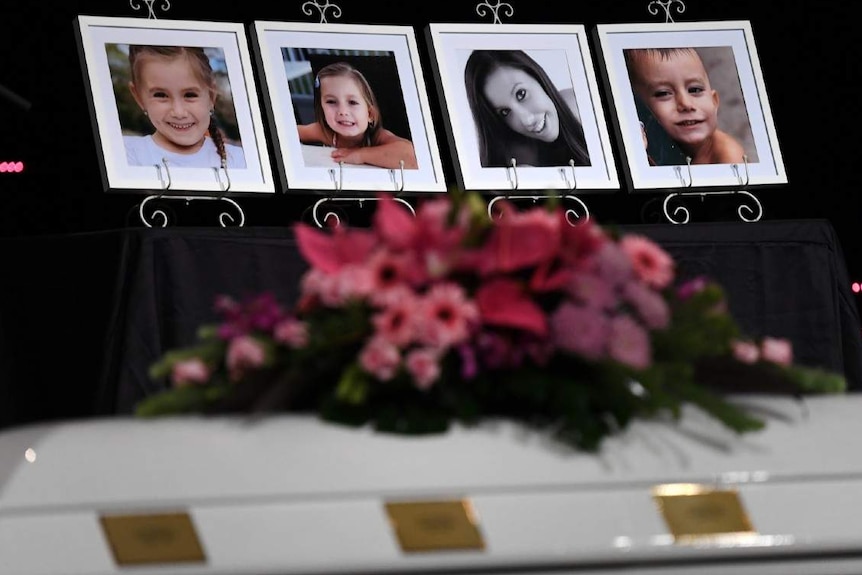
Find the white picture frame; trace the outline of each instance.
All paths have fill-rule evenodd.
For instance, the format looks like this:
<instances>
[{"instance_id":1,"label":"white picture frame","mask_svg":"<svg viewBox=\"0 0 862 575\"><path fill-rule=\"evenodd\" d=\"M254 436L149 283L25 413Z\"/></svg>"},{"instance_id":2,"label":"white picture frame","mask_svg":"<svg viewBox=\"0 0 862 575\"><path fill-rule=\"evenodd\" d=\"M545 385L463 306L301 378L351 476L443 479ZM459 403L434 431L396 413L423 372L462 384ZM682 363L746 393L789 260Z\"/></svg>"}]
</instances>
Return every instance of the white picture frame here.
<instances>
[{"instance_id":1,"label":"white picture frame","mask_svg":"<svg viewBox=\"0 0 862 575\"><path fill-rule=\"evenodd\" d=\"M445 192L447 188L414 30L408 26L366 25L256 21L252 25L253 46L259 65L279 173L284 191L306 190L328 194L347 191L370 192ZM344 59L366 76L381 109L382 128L411 141L415 152L416 166L408 169L336 162L330 157L334 147L301 143L297 125L313 122L314 82L319 64Z\"/></svg>"},{"instance_id":2,"label":"white picture frame","mask_svg":"<svg viewBox=\"0 0 862 575\"><path fill-rule=\"evenodd\" d=\"M89 16L81 15L75 22L85 84L88 94L102 177L105 191L187 192L193 195L230 193L271 194L275 192L273 177L244 24L232 23ZM126 151L130 131L137 137L147 137L143 128L132 130L133 116L144 114L135 104L128 87L129 77L128 47L134 45L204 48L217 79L218 93L212 115L217 117L220 107L227 110L233 134L225 139L232 146L229 166L180 167L171 161L148 164L143 159L139 165Z\"/></svg>"},{"instance_id":3,"label":"white picture frame","mask_svg":"<svg viewBox=\"0 0 862 575\"><path fill-rule=\"evenodd\" d=\"M618 191L620 184L613 150L585 27L579 24L551 25L492 24L453 24L431 23L426 30L448 137L452 151L459 186L465 189L505 194L515 190L553 190L586 192ZM515 166L501 166L499 161L485 160L480 151L480 138L465 79L467 61L473 51L518 51L526 53L544 72L560 93L567 90L572 96L568 106L583 127L583 139L589 156L587 165L572 166L563 160L557 165L526 166L515 157Z\"/></svg>"},{"instance_id":4,"label":"white picture frame","mask_svg":"<svg viewBox=\"0 0 862 575\"><path fill-rule=\"evenodd\" d=\"M787 178L750 22L746 21L698 22L642 24L604 24L596 26L597 56L603 64L604 79L609 95L609 110L619 144L626 184L633 191L731 188L787 184ZM671 137L648 106L638 104L645 101L635 94L625 55L628 50L693 48L697 53L718 96L717 127L740 143L744 152L739 161L713 160L689 163L690 154ZM642 123L651 134L644 135Z\"/></svg>"}]
</instances>

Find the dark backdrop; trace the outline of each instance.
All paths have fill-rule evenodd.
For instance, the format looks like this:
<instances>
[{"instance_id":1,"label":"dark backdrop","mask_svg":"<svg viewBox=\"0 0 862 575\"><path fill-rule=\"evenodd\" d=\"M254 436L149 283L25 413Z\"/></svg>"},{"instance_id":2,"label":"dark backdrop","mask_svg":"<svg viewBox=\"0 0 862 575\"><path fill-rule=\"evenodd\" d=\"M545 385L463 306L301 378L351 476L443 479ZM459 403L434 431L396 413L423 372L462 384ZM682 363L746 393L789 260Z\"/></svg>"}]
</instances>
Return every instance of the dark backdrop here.
<instances>
[{"instance_id":1,"label":"dark backdrop","mask_svg":"<svg viewBox=\"0 0 862 575\"><path fill-rule=\"evenodd\" d=\"M0 85L30 102L29 111L0 94L0 162L21 158L26 164L23 174L0 173L0 237L90 231L141 225L135 212L140 195L103 193L82 73L76 45L73 21L78 14L146 18L146 3L142 0L81 1L73 2L10 2L4 7L0 27ZM860 55L855 38L858 20L850 2L827 2L727 0L723 2L687 1L684 14L675 14L676 21L750 19L790 184L757 192L765 208L763 219L824 218L832 222L844 247L851 278L862 278L860 253L857 139L860 129L859 99L852 88L860 74ZM415 30L448 182L455 182L424 36L424 27L431 22L491 22L476 13L477 2L401 2L341 0L342 16L331 23L411 25ZM514 23L582 23L590 30L596 23L661 22L664 17L649 14L646 0L571 3L562 14L558 4L510 0L515 15L503 21ZM162 0L154 2L158 18L243 22L250 25L254 20L318 21L302 12L303 1L250 0L218 3L201 0L172 0L168 12L158 10ZM618 193L584 196L595 218L602 223L635 223L659 221L662 195ZM241 199L247 226L284 226L300 218L318 196L312 193ZM692 204L692 217L697 220L736 219L735 206L723 196ZM182 225L196 225L195 213L182 212Z\"/></svg>"}]
</instances>

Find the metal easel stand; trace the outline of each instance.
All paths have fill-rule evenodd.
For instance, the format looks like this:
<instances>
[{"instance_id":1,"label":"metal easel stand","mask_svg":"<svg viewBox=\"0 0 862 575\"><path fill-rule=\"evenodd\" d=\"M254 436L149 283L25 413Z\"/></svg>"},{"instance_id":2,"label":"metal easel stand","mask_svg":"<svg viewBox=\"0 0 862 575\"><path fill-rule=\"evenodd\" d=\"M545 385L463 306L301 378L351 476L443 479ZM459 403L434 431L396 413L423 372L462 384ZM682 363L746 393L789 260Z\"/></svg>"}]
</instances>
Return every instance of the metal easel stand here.
<instances>
[{"instance_id":1,"label":"metal easel stand","mask_svg":"<svg viewBox=\"0 0 862 575\"><path fill-rule=\"evenodd\" d=\"M166 160L162 158L162 166L154 163L163 193L155 194L148 196L140 203L138 211L142 223L148 227L167 227L171 219L163 209L153 208L147 204L153 202L179 200L188 205L193 201L214 201L227 202L238 214L238 224L234 215L227 211L220 212L218 218L220 225L225 228L234 223L237 227L242 227L245 222L244 212L238 203L225 195L215 196L197 196L166 194L170 189L171 185L170 171ZM227 168L224 164L221 168L212 168L215 177L222 191L226 194L230 188L230 177ZM226 182L221 181L221 170L225 172Z\"/></svg>"},{"instance_id":2,"label":"metal easel stand","mask_svg":"<svg viewBox=\"0 0 862 575\"><path fill-rule=\"evenodd\" d=\"M184 201L187 206L193 201L214 201L227 202L239 213L239 227L243 226L245 221L244 212L237 202L223 195L217 196L189 196L160 193L146 197L140 204L138 211L142 223L148 227L166 227L170 222L170 218L164 210L147 206L152 202L171 200L177 200ZM221 168L212 168L221 191L226 194L230 188L230 175L224 162ZM154 164L162 190L167 193L171 186L171 178L167 162L163 157L162 164L164 166L165 178L162 174L162 166ZM148 19L157 19L155 12L155 0L143 0L143 4L133 0L129 0L130 7L134 10L140 10L146 5ZM221 227L227 227L228 222L233 223L236 219L228 212L221 212L218 217ZM168 11L171 7L170 0L162 0L159 7L162 11ZM226 183L222 182L220 170L224 171Z\"/></svg>"},{"instance_id":3,"label":"metal easel stand","mask_svg":"<svg viewBox=\"0 0 862 575\"><path fill-rule=\"evenodd\" d=\"M529 200L534 203L544 199L557 199L575 203L576 207L566 209L565 213L568 223L573 226L580 222L589 220L590 216L588 207L581 199L574 195L569 194L555 195L520 195L507 194L495 196L488 204L487 209L489 218L495 220L501 215L498 209L495 213L495 204L500 200L513 201ZM519 184L516 159L512 158L510 164L506 169L507 177L513 190L518 190ZM559 171L568 188L572 190L576 190L577 182L575 177L574 160L570 160L569 167L572 179L568 179L565 168L560 168Z\"/></svg>"},{"instance_id":4,"label":"metal easel stand","mask_svg":"<svg viewBox=\"0 0 862 575\"><path fill-rule=\"evenodd\" d=\"M495 211L495 203L502 200L513 201L525 200L535 203L544 199L558 199L575 203L578 207L565 210L566 218L570 225L574 225L581 220L587 221L590 216L587 206L581 199L574 195L569 194L555 195L543 195L539 194L521 195L506 194L495 197L489 201L487 208L488 215L493 221L500 216L499 210ZM484 1L477 4L476 9L477 14L482 17L489 15L493 17L493 24L502 24L499 11L503 10L503 15L508 18L513 17L514 11L512 5L501 0L494 2ZM577 186L574 164L574 160L570 160L568 168L571 173L571 181L567 176L567 167L560 167L559 171L568 189L575 190ZM507 177L513 190L519 190L519 184L517 170L517 162L516 158L511 158L510 165L506 167Z\"/></svg>"},{"instance_id":5,"label":"metal easel stand","mask_svg":"<svg viewBox=\"0 0 862 575\"><path fill-rule=\"evenodd\" d=\"M737 196L741 203L737 209L737 214L744 222L755 222L760 220L763 214L762 204L755 195L744 189L738 190L705 191L695 192L674 192L665 197L663 204L663 212L668 221L675 224L684 224L690 222L690 211L684 204L678 206L671 211L670 204L675 201L681 201L687 197L696 196L703 202L708 196L731 195ZM675 9L677 14L683 14L686 8L683 0L652 0L648 3L647 10L654 16L659 14L659 9L663 10L666 24L674 22L671 12ZM749 183L748 157L743 155L743 161L745 168L745 178L740 177L738 164L732 164L731 169L739 182L740 187L745 188ZM694 185L691 170L691 158L687 157L688 182L684 180L681 167L674 168L683 188L690 188ZM751 202L751 206L745 202Z\"/></svg>"},{"instance_id":6,"label":"metal easel stand","mask_svg":"<svg viewBox=\"0 0 862 575\"><path fill-rule=\"evenodd\" d=\"M763 214L763 208L761 203L755 195L744 189L737 190L704 191L694 192L674 192L666 196L663 202L663 212L668 221L675 224L687 224L690 220L690 210L683 204L678 206L671 211L670 205L674 201L682 202L685 198L693 196L699 197L702 202L709 196L719 196L734 195L741 202L736 211L739 218L745 222L756 222L760 220ZM745 171L745 177L740 176L738 163L730 166L742 189L748 186L750 180L747 156L743 156ZM691 169L691 158L687 156L688 179L687 183L683 177L681 167L676 167L675 170L683 186L689 189L693 184Z\"/></svg>"},{"instance_id":7,"label":"metal easel stand","mask_svg":"<svg viewBox=\"0 0 862 575\"><path fill-rule=\"evenodd\" d=\"M332 209L324 210L323 206L327 203L333 204L358 202L359 207L363 208L366 202L378 201L377 197L360 197L328 196L316 201L312 208L312 216L315 223L319 228L330 227L336 227L343 224L342 219L338 212ZM400 160L399 172L394 169L388 170L396 194L402 192L404 187L404 161ZM333 182L335 192L341 192L343 188L343 162L339 162L337 171L333 168L328 171ZM411 204L404 199L395 195L391 198L405 205L415 217L415 210ZM397 177L400 171L400 179Z\"/></svg>"},{"instance_id":8,"label":"metal easel stand","mask_svg":"<svg viewBox=\"0 0 862 575\"><path fill-rule=\"evenodd\" d=\"M379 201L374 197L352 197L331 195L317 200L311 208L311 213L314 223L320 228L341 226L345 223L338 209L338 204L351 203L357 202L360 209L364 207L366 202ZM329 10L334 18L340 18L342 14L341 8L329 0L308 0L302 4L301 9L305 15L310 16L315 14L315 9L319 19L318 23L327 23L327 14ZM404 161L400 160L400 169L390 169L389 173L396 195L404 190ZM329 174L333 184L335 193L339 193L343 190L344 178L343 162L338 162L338 169L329 169ZM415 210L411 204L402 198L393 195L393 199L405 205L415 217ZM400 181L397 175L400 171Z\"/></svg>"}]
</instances>

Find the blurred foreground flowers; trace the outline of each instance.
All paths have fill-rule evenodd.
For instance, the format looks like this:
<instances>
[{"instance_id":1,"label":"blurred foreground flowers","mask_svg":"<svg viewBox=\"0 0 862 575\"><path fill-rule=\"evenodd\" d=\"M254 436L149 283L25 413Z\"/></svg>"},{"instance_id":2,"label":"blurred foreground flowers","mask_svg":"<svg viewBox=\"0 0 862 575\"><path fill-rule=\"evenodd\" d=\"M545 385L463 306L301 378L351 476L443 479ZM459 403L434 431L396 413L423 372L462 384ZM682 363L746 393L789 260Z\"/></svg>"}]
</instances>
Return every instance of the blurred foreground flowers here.
<instances>
[{"instance_id":1,"label":"blurred foreground flowers","mask_svg":"<svg viewBox=\"0 0 862 575\"><path fill-rule=\"evenodd\" d=\"M727 311L722 287L702 277L677 283L673 259L653 241L638 235L619 235L588 220L571 226L562 208L550 205L519 211L504 202L501 217L491 222L479 195L452 195L420 203L415 216L389 197L380 196L371 228L322 230L298 223L295 228L299 248L310 267L301 280L301 297L290 309L268 292L240 302L224 295L215 303L222 322L201 328L197 345L169 352L151 368L151 377L168 379L173 387L138 404L139 416L189 412L240 413L313 410L328 420L402 433L440 432L454 421L475 422L488 417L508 417L543 428L580 449L596 450L604 437L626 427L633 418L680 413L681 405L692 402L738 432L759 429L764 423L727 400L727 392L811 393L843 391L842 376L793 365L791 344L779 338L745 339Z\"/></svg>"}]
</instances>

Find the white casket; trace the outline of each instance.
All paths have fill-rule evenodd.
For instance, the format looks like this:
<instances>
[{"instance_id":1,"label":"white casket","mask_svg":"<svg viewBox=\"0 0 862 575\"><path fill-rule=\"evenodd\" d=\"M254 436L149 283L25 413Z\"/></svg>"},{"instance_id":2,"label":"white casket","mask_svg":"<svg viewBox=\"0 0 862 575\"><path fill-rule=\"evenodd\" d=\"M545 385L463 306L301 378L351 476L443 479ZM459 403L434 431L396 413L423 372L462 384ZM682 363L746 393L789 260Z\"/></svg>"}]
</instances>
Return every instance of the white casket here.
<instances>
[{"instance_id":1,"label":"white casket","mask_svg":"<svg viewBox=\"0 0 862 575\"><path fill-rule=\"evenodd\" d=\"M98 419L27 426L0 433L0 574L131 574L444 573L650 573L862 574L862 395L813 397L802 403L785 398L753 397L739 400L763 410L768 422L766 431L737 436L695 409L686 411L681 422L637 422L626 432L608 440L597 455L575 452L538 433L504 421L422 437L395 436L321 422L313 416L279 415L252 422L239 418ZM727 520L749 522L748 529L719 529L697 534L691 529Z\"/></svg>"}]
</instances>

